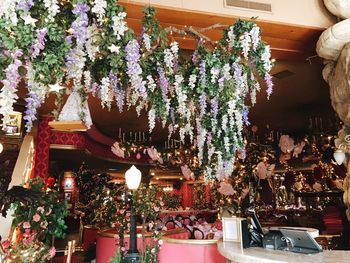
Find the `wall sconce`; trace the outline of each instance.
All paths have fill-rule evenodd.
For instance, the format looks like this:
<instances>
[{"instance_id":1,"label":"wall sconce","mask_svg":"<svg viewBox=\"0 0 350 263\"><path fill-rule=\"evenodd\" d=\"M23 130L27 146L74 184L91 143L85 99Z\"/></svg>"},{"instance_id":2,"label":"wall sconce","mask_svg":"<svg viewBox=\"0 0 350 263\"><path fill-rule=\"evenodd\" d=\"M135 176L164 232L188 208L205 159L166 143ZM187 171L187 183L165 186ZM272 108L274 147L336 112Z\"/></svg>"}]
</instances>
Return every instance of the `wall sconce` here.
<instances>
[{"instance_id":1,"label":"wall sconce","mask_svg":"<svg viewBox=\"0 0 350 263\"><path fill-rule=\"evenodd\" d=\"M345 153L350 153L350 135L346 135L343 142L338 146L333 155L335 160L338 165L340 165L344 162L346 155L345 157Z\"/></svg>"}]
</instances>

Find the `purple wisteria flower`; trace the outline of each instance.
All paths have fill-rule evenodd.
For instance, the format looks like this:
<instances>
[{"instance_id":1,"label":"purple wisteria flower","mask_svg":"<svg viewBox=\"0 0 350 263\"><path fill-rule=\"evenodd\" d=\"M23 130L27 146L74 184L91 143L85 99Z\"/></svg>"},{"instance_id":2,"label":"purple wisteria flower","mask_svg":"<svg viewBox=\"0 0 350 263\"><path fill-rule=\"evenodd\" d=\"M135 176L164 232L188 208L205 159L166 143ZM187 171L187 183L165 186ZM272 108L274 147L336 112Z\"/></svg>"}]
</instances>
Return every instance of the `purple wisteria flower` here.
<instances>
[{"instance_id":1,"label":"purple wisteria flower","mask_svg":"<svg viewBox=\"0 0 350 263\"><path fill-rule=\"evenodd\" d=\"M201 86L204 87L206 86L206 61L204 60L203 59L200 63L199 73L200 77Z\"/></svg>"},{"instance_id":2,"label":"purple wisteria flower","mask_svg":"<svg viewBox=\"0 0 350 263\"><path fill-rule=\"evenodd\" d=\"M42 102L42 97L32 90L32 87L28 85L28 89L29 91L28 96L29 97L25 98L26 106L25 115L23 118L26 122L25 126L27 132L30 132L33 126L33 122L37 119L36 114L37 116L37 109L41 106Z\"/></svg>"},{"instance_id":3,"label":"purple wisteria flower","mask_svg":"<svg viewBox=\"0 0 350 263\"><path fill-rule=\"evenodd\" d=\"M216 97L215 97L211 99L211 112L213 116L214 119L215 117L215 120L218 114L218 101Z\"/></svg>"},{"instance_id":4,"label":"purple wisteria flower","mask_svg":"<svg viewBox=\"0 0 350 263\"><path fill-rule=\"evenodd\" d=\"M125 48L127 65L127 73L130 79L131 86L143 97L147 97L147 93L145 85L145 83L142 78L142 69L140 65L139 66L140 52L140 46L137 40L132 40L130 41L129 41Z\"/></svg>"},{"instance_id":5,"label":"purple wisteria flower","mask_svg":"<svg viewBox=\"0 0 350 263\"><path fill-rule=\"evenodd\" d=\"M207 96L205 92L204 92L200 95L199 99L200 105L200 114L203 115L206 113L207 102L206 101Z\"/></svg>"},{"instance_id":6,"label":"purple wisteria flower","mask_svg":"<svg viewBox=\"0 0 350 263\"><path fill-rule=\"evenodd\" d=\"M162 67L158 67L157 69L159 76L160 87L162 92L163 99L165 100L167 97L168 90L169 84L168 80L166 76L163 68Z\"/></svg>"},{"instance_id":7,"label":"purple wisteria flower","mask_svg":"<svg viewBox=\"0 0 350 263\"><path fill-rule=\"evenodd\" d=\"M114 95L116 99L117 105L119 112L123 112L123 109L125 101L125 94L126 94L124 90L120 89L118 83L118 79L116 75L111 72L110 71L109 77L113 91Z\"/></svg>"},{"instance_id":8,"label":"purple wisteria flower","mask_svg":"<svg viewBox=\"0 0 350 263\"><path fill-rule=\"evenodd\" d=\"M242 115L243 121L246 126L249 126L250 124L248 117L249 111L248 107L245 107L243 110Z\"/></svg>"},{"instance_id":9,"label":"purple wisteria flower","mask_svg":"<svg viewBox=\"0 0 350 263\"><path fill-rule=\"evenodd\" d=\"M197 64L198 60L198 52L196 49L195 51L192 55L192 62L193 64Z\"/></svg>"},{"instance_id":10,"label":"purple wisteria flower","mask_svg":"<svg viewBox=\"0 0 350 263\"><path fill-rule=\"evenodd\" d=\"M36 30L37 36L37 38L35 42L31 47L31 51L32 55L31 56L32 59L36 58L40 53L41 51L45 49L46 36L48 31L48 29L46 28L41 28L43 29L38 29Z\"/></svg>"},{"instance_id":11,"label":"purple wisteria flower","mask_svg":"<svg viewBox=\"0 0 350 263\"><path fill-rule=\"evenodd\" d=\"M21 65L22 67L22 61L18 59L23 55L22 50L16 50L12 55L14 62L8 66L5 70L5 78L2 82L3 86L0 93L0 97L2 101L0 108L0 114L3 115L2 121L4 129L9 123L10 121L10 115L13 111L13 106L16 101L18 97L16 93L17 91L17 86L20 80L20 76L18 70Z\"/></svg>"},{"instance_id":12,"label":"purple wisteria flower","mask_svg":"<svg viewBox=\"0 0 350 263\"><path fill-rule=\"evenodd\" d=\"M266 74L264 79L267 85L267 96L268 100L273 91L273 85L272 78L270 74Z\"/></svg>"},{"instance_id":13,"label":"purple wisteria flower","mask_svg":"<svg viewBox=\"0 0 350 263\"><path fill-rule=\"evenodd\" d=\"M19 10L23 10L21 11L28 12L34 5L34 1L32 0L18 0L17 3L16 9Z\"/></svg>"},{"instance_id":14,"label":"purple wisteria flower","mask_svg":"<svg viewBox=\"0 0 350 263\"><path fill-rule=\"evenodd\" d=\"M88 22L89 22L87 13L90 9L88 5L79 2L75 7L72 12L73 12L73 14L77 16L76 20L72 23L73 34L76 39L77 44L78 46L82 46L86 43L88 36L88 32L87 28L88 26Z\"/></svg>"}]
</instances>

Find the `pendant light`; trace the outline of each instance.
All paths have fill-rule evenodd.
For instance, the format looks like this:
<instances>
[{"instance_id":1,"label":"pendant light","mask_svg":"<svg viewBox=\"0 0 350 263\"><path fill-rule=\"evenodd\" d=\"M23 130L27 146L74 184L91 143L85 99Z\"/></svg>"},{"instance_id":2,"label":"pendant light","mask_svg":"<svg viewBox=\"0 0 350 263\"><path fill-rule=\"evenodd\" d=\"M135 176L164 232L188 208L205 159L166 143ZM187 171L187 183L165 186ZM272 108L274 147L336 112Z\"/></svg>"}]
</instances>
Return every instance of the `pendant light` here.
<instances>
[{"instance_id":1,"label":"pendant light","mask_svg":"<svg viewBox=\"0 0 350 263\"><path fill-rule=\"evenodd\" d=\"M339 149L337 149L334 153L333 155L335 160L338 165L340 165L344 162L345 158L345 154L343 150Z\"/></svg>"}]
</instances>

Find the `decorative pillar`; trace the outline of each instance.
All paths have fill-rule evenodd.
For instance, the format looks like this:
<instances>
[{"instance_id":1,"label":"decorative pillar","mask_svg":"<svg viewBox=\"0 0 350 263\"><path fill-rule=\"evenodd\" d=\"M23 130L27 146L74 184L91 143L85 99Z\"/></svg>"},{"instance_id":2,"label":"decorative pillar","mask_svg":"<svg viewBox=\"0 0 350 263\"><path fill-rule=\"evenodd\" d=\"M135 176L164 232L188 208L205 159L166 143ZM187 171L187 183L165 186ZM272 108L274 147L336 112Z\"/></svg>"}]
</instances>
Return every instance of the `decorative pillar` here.
<instances>
[{"instance_id":1,"label":"decorative pillar","mask_svg":"<svg viewBox=\"0 0 350 263\"><path fill-rule=\"evenodd\" d=\"M49 165L49 157L50 143L51 129L48 124L49 121L51 121L52 117L48 116L44 116L39 118L38 130L36 138L35 149L36 149L35 164L35 170L34 168L35 173L34 177L40 177L44 179L45 182L46 180L48 175Z\"/></svg>"},{"instance_id":2,"label":"decorative pillar","mask_svg":"<svg viewBox=\"0 0 350 263\"><path fill-rule=\"evenodd\" d=\"M181 188L180 191L182 194L182 206L185 207L193 207L193 186L186 183L184 183Z\"/></svg>"}]
</instances>

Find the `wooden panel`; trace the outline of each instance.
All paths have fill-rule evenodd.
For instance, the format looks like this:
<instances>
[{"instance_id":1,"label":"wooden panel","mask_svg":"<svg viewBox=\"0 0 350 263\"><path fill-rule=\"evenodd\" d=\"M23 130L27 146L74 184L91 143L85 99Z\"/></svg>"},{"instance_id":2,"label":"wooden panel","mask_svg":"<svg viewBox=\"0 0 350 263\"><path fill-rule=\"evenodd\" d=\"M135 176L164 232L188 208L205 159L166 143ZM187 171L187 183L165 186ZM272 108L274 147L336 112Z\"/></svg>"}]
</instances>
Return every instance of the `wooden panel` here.
<instances>
[{"instance_id":1,"label":"wooden panel","mask_svg":"<svg viewBox=\"0 0 350 263\"><path fill-rule=\"evenodd\" d=\"M315 46L319 36L324 29L322 28L307 27L296 25L287 24L257 20L257 24L261 27L263 40L267 42L271 47L275 58L284 59L304 59L315 54ZM194 12L186 10L174 9L159 6L155 6L157 13L157 17L161 25L164 27L174 26L181 29L185 26L192 26L198 28L204 28L219 23L219 24L228 25L232 24L236 21L236 17L223 16L215 14ZM121 4L126 7L128 15L128 22L129 26L139 33L141 29L141 21L143 13L144 5L140 3L121 1ZM184 49L194 49L196 45L195 41L188 36L185 38L174 35L174 39L180 43L180 47ZM216 29L205 33L206 36L215 41L222 37L222 30Z\"/></svg>"}]
</instances>

